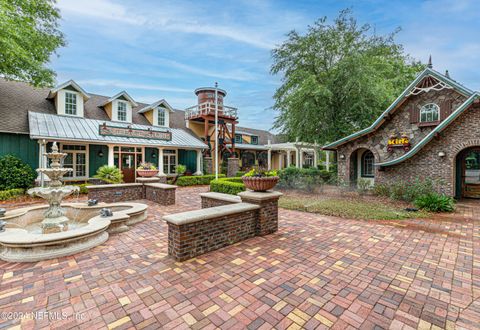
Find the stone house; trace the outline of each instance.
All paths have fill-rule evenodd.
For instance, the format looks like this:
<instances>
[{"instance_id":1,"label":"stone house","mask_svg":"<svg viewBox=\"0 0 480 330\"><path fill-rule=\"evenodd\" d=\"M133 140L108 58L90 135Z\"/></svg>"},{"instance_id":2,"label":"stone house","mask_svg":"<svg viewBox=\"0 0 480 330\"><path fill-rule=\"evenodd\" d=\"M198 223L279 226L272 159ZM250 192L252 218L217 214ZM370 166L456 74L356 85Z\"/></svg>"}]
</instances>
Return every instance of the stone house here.
<instances>
[{"instance_id":1,"label":"stone house","mask_svg":"<svg viewBox=\"0 0 480 330\"><path fill-rule=\"evenodd\" d=\"M459 198L465 197L480 198L480 94L465 87L449 77L448 71L444 74L437 72L429 65L382 114L371 126L325 146L324 149L336 151L338 163L338 175L340 180L355 185L360 178L371 181L372 184L387 184L395 182L402 182L406 184L415 180L429 178L437 181L440 192Z\"/></svg>"}]
</instances>

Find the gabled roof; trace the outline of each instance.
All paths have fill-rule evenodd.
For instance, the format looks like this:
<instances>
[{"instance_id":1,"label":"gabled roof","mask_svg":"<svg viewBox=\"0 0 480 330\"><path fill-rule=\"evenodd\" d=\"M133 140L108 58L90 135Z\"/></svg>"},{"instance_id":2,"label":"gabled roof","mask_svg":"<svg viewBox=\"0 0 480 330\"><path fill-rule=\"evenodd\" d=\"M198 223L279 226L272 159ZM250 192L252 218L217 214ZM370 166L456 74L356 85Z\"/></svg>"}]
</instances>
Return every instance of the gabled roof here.
<instances>
[{"instance_id":1,"label":"gabled roof","mask_svg":"<svg viewBox=\"0 0 480 330\"><path fill-rule=\"evenodd\" d=\"M439 133L442 131L470 106L476 100L480 98L480 92L475 92L461 105L448 117L443 121L433 130L411 149L406 153L400 157L393 160L375 164L375 165L380 166L389 166L397 164L406 160L412 157Z\"/></svg>"},{"instance_id":2,"label":"gabled roof","mask_svg":"<svg viewBox=\"0 0 480 330\"><path fill-rule=\"evenodd\" d=\"M72 87L83 96L84 100L88 100L90 97L90 95L73 80L69 80L69 81L63 83L50 90L49 95L48 93L47 99L49 99L54 98L58 91L70 86Z\"/></svg>"},{"instance_id":3,"label":"gabled roof","mask_svg":"<svg viewBox=\"0 0 480 330\"><path fill-rule=\"evenodd\" d=\"M144 113L152 110L155 108L160 106L161 104L165 108L171 112L174 112L174 110L168 103L165 99L162 99L145 107L139 110L138 113Z\"/></svg>"},{"instance_id":4,"label":"gabled roof","mask_svg":"<svg viewBox=\"0 0 480 330\"><path fill-rule=\"evenodd\" d=\"M138 105L129 94L125 91L122 91L110 98L100 106L104 106L109 103L110 103L119 98L122 96L131 103L133 107L137 107Z\"/></svg>"},{"instance_id":5,"label":"gabled roof","mask_svg":"<svg viewBox=\"0 0 480 330\"><path fill-rule=\"evenodd\" d=\"M460 93L468 97L472 96L474 92L450 78L428 67L420 73L415 79L401 94L382 114L372 125L365 129L359 131L348 136L331 143L324 146L323 149L334 149L340 145L351 141L374 131L378 129L386 120L391 112L395 110L403 101L408 95L410 91L414 88L427 76L431 76L445 83L452 87Z\"/></svg>"}]
</instances>

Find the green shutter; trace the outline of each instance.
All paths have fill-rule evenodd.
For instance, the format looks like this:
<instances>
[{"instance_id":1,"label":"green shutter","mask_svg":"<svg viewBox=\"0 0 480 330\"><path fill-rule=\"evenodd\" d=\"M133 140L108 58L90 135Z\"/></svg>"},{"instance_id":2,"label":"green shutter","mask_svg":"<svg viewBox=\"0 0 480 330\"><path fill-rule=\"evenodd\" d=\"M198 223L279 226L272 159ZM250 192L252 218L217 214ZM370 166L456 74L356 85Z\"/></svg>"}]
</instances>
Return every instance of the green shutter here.
<instances>
[{"instance_id":1,"label":"green shutter","mask_svg":"<svg viewBox=\"0 0 480 330\"><path fill-rule=\"evenodd\" d=\"M89 147L89 177L93 177L96 173L99 167L103 166L108 164L108 147L105 145L94 145L90 144ZM103 156L99 156L100 152L103 153Z\"/></svg>"},{"instance_id":2,"label":"green shutter","mask_svg":"<svg viewBox=\"0 0 480 330\"><path fill-rule=\"evenodd\" d=\"M181 164L186 166L187 167L187 171L191 171L189 172L194 173L196 172L196 151L194 150L178 150L178 158L179 156L178 164Z\"/></svg>"},{"instance_id":3,"label":"green shutter","mask_svg":"<svg viewBox=\"0 0 480 330\"><path fill-rule=\"evenodd\" d=\"M145 148L145 161L153 164L156 166L158 166L158 155L159 153L157 148L147 148L149 147Z\"/></svg>"},{"instance_id":4,"label":"green shutter","mask_svg":"<svg viewBox=\"0 0 480 330\"><path fill-rule=\"evenodd\" d=\"M25 134L0 133L0 156L8 154L14 155L18 157L35 169L39 168L38 167L38 160L39 156L38 153L39 149L37 141L30 139L29 135Z\"/></svg>"}]
</instances>

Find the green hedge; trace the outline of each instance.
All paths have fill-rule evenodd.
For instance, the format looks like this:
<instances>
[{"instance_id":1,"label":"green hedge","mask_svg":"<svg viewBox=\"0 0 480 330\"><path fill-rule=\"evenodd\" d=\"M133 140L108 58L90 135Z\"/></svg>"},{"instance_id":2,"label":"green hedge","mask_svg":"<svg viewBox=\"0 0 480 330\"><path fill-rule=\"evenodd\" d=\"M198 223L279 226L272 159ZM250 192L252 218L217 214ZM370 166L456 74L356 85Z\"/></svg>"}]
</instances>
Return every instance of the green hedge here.
<instances>
[{"instance_id":1,"label":"green hedge","mask_svg":"<svg viewBox=\"0 0 480 330\"><path fill-rule=\"evenodd\" d=\"M236 195L241 192L246 190L242 180L241 177L232 177L228 178L224 178L216 180L212 180L210 183L210 191L215 192L223 193L227 194Z\"/></svg>"},{"instance_id":2,"label":"green hedge","mask_svg":"<svg viewBox=\"0 0 480 330\"><path fill-rule=\"evenodd\" d=\"M12 189L0 191L0 200L2 201L14 198L20 196L24 194L24 189L16 188L18 189Z\"/></svg>"},{"instance_id":3,"label":"green hedge","mask_svg":"<svg viewBox=\"0 0 480 330\"><path fill-rule=\"evenodd\" d=\"M176 185L181 186L206 185L210 184L211 181L215 179L215 175L202 175L200 176L182 176L177 179ZM223 178L226 176L223 174L219 174L219 178Z\"/></svg>"},{"instance_id":4,"label":"green hedge","mask_svg":"<svg viewBox=\"0 0 480 330\"><path fill-rule=\"evenodd\" d=\"M77 185L80 189L79 193L82 194L88 194L88 191L87 186L92 185L88 183L84 183L82 184L75 184L76 187Z\"/></svg>"}]
</instances>

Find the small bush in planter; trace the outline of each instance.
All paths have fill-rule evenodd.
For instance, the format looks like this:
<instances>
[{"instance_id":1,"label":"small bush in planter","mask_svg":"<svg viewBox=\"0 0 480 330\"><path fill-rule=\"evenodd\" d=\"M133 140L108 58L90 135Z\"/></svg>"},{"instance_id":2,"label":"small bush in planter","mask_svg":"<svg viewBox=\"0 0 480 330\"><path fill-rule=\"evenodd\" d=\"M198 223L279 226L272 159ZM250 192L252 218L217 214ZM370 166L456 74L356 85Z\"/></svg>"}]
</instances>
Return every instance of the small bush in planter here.
<instances>
[{"instance_id":1,"label":"small bush in planter","mask_svg":"<svg viewBox=\"0 0 480 330\"><path fill-rule=\"evenodd\" d=\"M95 178L103 181L110 184L115 184L122 183L123 181L123 173L117 167L113 166L104 165L97 170L97 174L93 177Z\"/></svg>"},{"instance_id":2,"label":"small bush in planter","mask_svg":"<svg viewBox=\"0 0 480 330\"><path fill-rule=\"evenodd\" d=\"M436 193L430 193L419 197L415 199L414 204L417 208L432 212L453 212L455 208L455 203L452 197Z\"/></svg>"},{"instance_id":3,"label":"small bush in planter","mask_svg":"<svg viewBox=\"0 0 480 330\"><path fill-rule=\"evenodd\" d=\"M178 164L176 167L176 173L177 175L181 175L185 174L185 173L187 170L186 166L181 164Z\"/></svg>"},{"instance_id":4,"label":"small bush in planter","mask_svg":"<svg viewBox=\"0 0 480 330\"><path fill-rule=\"evenodd\" d=\"M141 162L137 169L140 170L157 170L156 166L152 163L148 162Z\"/></svg>"},{"instance_id":5,"label":"small bush in planter","mask_svg":"<svg viewBox=\"0 0 480 330\"><path fill-rule=\"evenodd\" d=\"M0 190L7 190L21 188L25 189L33 186L33 184L37 175L36 171L29 166L29 165L25 163L19 158L13 155L6 155L1 157L0 158Z\"/></svg>"}]
</instances>

